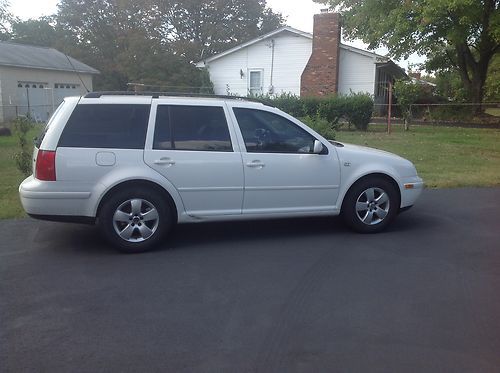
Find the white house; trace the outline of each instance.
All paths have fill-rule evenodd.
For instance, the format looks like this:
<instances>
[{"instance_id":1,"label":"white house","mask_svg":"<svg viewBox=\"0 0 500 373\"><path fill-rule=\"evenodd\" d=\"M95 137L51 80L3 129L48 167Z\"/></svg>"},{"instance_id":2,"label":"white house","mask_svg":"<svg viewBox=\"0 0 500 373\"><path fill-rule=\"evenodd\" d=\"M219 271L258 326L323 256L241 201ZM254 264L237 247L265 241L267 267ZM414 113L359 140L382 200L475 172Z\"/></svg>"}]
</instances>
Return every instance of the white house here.
<instances>
[{"instance_id":1,"label":"white house","mask_svg":"<svg viewBox=\"0 0 500 373\"><path fill-rule=\"evenodd\" d=\"M403 69L386 57L340 43L340 22L339 15L335 13L323 13L314 16L314 33L312 34L289 27L284 27L252 40L199 62L195 66L208 70L216 94L235 94L243 96L250 94L278 94L285 92L300 95L348 94L352 92L363 92L372 95L377 103L386 103L388 81L406 75Z\"/></svg>"},{"instance_id":2,"label":"white house","mask_svg":"<svg viewBox=\"0 0 500 373\"><path fill-rule=\"evenodd\" d=\"M12 119L19 115L29 115L36 120L45 121L53 111L65 97L85 94L87 90L92 91L92 76L99 73L99 71L52 48L33 46L0 41L0 123Z\"/></svg>"}]
</instances>

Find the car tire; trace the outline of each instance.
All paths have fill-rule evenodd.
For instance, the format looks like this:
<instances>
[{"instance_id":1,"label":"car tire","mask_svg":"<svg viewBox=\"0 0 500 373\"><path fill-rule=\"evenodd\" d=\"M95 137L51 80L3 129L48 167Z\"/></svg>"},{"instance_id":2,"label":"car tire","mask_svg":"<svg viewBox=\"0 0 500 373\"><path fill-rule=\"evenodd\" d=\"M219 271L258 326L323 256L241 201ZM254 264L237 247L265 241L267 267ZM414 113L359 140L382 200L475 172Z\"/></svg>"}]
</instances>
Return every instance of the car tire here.
<instances>
[{"instance_id":1,"label":"car tire","mask_svg":"<svg viewBox=\"0 0 500 373\"><path fill-rule=\"evenodd\" d=\"M382 177L367 177L357 182L350 188L345 197L342 206L342 216L346 224L355 231L362 233L377 233L385 229L389 223L393 220L399 211L400 197L399 193L394 184Z\"/></svg>"},{"instance_id":2,"label":"car tire","mask_svg":"<svg viewBox=\"0 0 500 373\"><path fill-rule=\"evenodd\" d=\"M105 238L114 246L119 250L126 253L140 253L150 250L159 244L167 235L171 229L174 219L169 203L162 195L153 189L148 189L136 187L130 189L118 191L105 201L100 211L98 223L101 230Z\"/></svg>"}]
</instances>

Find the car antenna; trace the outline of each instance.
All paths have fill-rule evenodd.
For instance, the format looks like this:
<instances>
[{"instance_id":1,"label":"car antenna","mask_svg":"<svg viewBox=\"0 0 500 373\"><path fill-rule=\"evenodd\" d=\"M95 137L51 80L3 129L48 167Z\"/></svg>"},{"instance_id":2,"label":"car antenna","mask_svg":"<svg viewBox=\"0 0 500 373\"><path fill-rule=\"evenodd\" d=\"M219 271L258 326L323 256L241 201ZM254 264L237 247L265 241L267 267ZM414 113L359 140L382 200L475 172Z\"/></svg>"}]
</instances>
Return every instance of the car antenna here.
<instances>
[{"instance_id":1,"label":"car antenna","mask_svg":"<svg viewBox=\"0 0 500 373\"><path fill-rule=\"evenodd\" d=\"M85 84L80 74L76 69L70 58L67 54L63 53L67 59L75 73L76 73L78 77L86 91L88 93L90 92L86 85Z\"/></svg>"}]
</instances>

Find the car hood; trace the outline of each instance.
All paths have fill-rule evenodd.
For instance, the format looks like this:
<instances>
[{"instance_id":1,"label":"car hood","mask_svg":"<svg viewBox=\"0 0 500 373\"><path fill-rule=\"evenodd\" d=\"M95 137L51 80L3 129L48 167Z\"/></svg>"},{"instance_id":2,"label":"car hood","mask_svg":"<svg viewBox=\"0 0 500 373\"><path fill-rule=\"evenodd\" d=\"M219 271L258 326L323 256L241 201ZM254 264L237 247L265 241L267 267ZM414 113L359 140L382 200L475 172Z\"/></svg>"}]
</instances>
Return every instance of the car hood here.
<instances>
[{"instance_id":1,"label":"car hood","mask_svg":"<svg viewBox=\"0 0 500 373\"><path fill-rule=\"evenodd\" d=\"M357 154L365 156L368 155L372 155L378 157L387 157L400 160L407 161L407 160L393 153L373 148L351 144L346 143L342 143L336 142L337 152L340 154L346 154L353 155Z\"/></svg>"},{"instance_id":2,"label":"car hood","mask_svg":"<svg viewBox=\"0 0 500 373\"><path fill-rule=\"evenodd\" d=\"M338 154L341 164L352 166L354 168L369 164L372 166L381 170L387 169L387 167L391 168L396 171L399 176L412 176L418 174L413 163L406 159L395 154L381 150L357 145L334 142L332 142Z\"/></svg>"}]
</instances>

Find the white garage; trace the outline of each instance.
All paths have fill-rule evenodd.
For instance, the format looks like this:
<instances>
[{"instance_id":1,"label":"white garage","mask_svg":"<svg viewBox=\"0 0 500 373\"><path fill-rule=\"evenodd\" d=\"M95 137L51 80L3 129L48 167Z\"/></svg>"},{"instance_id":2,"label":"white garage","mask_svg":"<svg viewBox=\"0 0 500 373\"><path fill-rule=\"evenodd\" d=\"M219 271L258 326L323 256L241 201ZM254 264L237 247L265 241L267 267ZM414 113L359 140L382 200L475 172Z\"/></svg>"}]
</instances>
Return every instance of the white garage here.
<instances>
[{"instance_id":1,"label":"white garage","mask_svg":"<svg viewBox=\"0 0 500 373\"><path fill-rule=\"evenodd\" d=\"M64 97L84 94L92 89L92 77L100 72L99 71L52 48L25 45L7 42L0 42L0 122L4 122L19 116L29 116L37 121L46 121Z\"/></svg>"}]
</instances>

